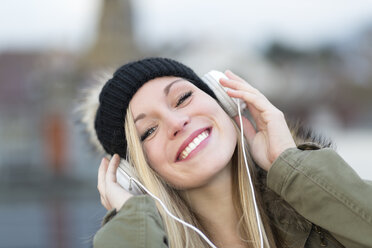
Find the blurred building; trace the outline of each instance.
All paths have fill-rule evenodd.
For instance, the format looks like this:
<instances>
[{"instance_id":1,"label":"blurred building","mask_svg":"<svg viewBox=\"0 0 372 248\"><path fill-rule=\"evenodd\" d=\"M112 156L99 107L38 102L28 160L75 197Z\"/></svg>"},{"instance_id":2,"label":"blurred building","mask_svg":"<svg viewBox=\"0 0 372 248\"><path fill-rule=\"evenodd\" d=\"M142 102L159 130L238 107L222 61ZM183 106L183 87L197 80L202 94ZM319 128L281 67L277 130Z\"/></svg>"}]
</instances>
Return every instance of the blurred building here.
<instances>
[{"instance_id":1,"label":"blurred building","mask_svg":"<svg viewBox=\"0 0 372 248\"><path fill-rule=\"evenodd\" d=\"M74 70L74 66L76 59L73 55L65 53L17 52L8 52L0 54L0 73L1 77L0 92L0 140L0 176L2 180L13 182L28 182L33 180L38 181L37 175L45 176L54 171L60 170L58 163L67 162L63 161L64 153L62 137L67 138L66 122L64 118L66 114L65 110L69 103L64 98L72 94L74 86L71 80ZM53 133L48 129L58 127ZM58 154L51 155L58 149ZM58 157L58 161L54 160L53 156ZM61 138L52 141L57 136Z\"/></svg>"},{"instance_id":2,"label":"blurred building","mask_svg":"<svg viewBox=\"0 0 372 248\"><path fill-rule=\"evenodd\" d=\"M78 53L66 50L50 51L0 51L0 199L0 217L2 221L0 228L1 238L0 247L92 247L92 237L99 227L101 219L105 212L99 201L99 197L96 187L97 170L100 159L95 155L83 134L83 129L79 123L79 117L74 111L77 104L81 88L89 85L92 78L101 68L116 67L124 61L139 56L136 47L132 40L132 25L130 1L109 0L104 2L96 40L91 48ZM20 234L23 238L17 239Z\"/></svg>"},{"instance_id":3,"label":"blurred building","mask_svg":"<svg viewBox=\"0 0 372 248\"><path fill-rule=\"evenodd\" d=\"M0 53L0 73L1 77L0 92L0 175L1 182L16 183L39 183L44 180L53 180L54 176L63 177L84 178L85 172L92 168L83 163L81 158L89 158L85 154L90 148L81 151L81 147L90 147L80 140L80 130L75 130L78 123L78 116L73 113L81 88L90 84L90 80L102 69L115 68L122 63L140 55L133 41L132 33L132 19L130 1L111 0L104 2L96 39L91 48L79 54L67 51L9 51ZM93 169L89 174L88 179L95 180L96 174L96 169L98 165L94 164Z\"/></svg>"},{"instance_id":4,"label":"blurred building","mask_svg":"<svg viewBox=\"0 0 372 248\"><path fill-rule=\"evenodd\" d=\"M132 8L129 0L121 1L123 0L110 0L103 2L103 7L101 16L101 20L99 24L96 40L92 48L85 54L83 54L79 62L82 67L90 72L94 72L94 70L100 70L106 68L116 67L128 61L139 57L140 51L134 42L133 35L133 18Z\"/></svg>"}]
</instances>

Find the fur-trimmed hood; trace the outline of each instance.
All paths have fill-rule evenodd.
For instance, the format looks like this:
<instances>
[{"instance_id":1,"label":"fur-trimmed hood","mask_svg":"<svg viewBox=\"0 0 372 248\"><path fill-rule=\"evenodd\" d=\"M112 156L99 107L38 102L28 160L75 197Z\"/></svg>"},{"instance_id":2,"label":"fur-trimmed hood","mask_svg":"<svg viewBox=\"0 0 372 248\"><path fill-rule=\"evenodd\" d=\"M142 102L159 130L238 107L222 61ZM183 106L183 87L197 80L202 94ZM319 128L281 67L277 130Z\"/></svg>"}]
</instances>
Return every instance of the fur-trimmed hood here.
<instances>
[{"instance_id":1,"label":"fur-trimmed hood","mask_svg":"<svg viewBox=\"0 0 372 248\"><path fill-rule=\"evenodd\" d=\"M96 132L94 125L95 121L96 114L99 106L99 96L102 89L106 82L110 79L112 75L109 71L105 71L96 76L91 82L91 84L82 89L78 100L78 104L75 110L78 116L78 122L82 124L84 133L87 136L89 143L93 149L103 155L107 155L105 152L103 147L99 141Z\"/></svg>"}]
</instances>

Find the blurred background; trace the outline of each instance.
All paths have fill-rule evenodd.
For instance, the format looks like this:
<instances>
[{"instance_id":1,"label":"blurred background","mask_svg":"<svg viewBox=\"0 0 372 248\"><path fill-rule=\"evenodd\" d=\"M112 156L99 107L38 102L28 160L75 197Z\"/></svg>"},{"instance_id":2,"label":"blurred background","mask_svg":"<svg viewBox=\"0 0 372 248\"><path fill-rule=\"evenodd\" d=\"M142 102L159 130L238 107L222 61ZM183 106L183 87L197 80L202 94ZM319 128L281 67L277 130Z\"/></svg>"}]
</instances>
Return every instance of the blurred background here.
<instances>
[{"instance_id":1,"label":"blurred background","mask_svg":"<svg viewBox=\"0 0 372 248\"><path fill-rule=\"evenodd\" d=\"M104 71L110 71L131 60L151 56L171 57L188 65L201 75L212 69L231 69L259 89L291 119L300 119L334 141L339 152L363 178L372 180L372 168L368 155L372 147L372 1L363 0L345 1L322 0L306 1L284 0L280 1L210 0L199 1L143 0L1 0L0 11L0 248L31 247L92 247L92 239L106 210L101 206L96 188L96 178L100 157L89 144L78 114L74 110L79 103L81 89L87 87Z\"/></svg>"}]
</instances>

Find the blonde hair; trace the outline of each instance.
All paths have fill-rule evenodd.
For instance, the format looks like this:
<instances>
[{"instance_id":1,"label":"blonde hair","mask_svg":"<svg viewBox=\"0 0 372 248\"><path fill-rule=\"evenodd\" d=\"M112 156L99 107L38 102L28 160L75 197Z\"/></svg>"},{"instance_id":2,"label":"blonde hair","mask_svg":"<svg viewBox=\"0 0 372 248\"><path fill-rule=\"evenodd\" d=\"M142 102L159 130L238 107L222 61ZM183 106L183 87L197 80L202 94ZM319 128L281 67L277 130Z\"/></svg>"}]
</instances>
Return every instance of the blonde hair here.
<instances>
[{"instance_id":1,"label":"blonde hair","mask_svg":"<svg viewBox=\"0 0 372 248\"><path fill-rule=\"evenodd\" d=\"M128 147L127 158L138 174L139 180L143 183L146 188L163 201L163 202L172 213L187 222L195 226L208 235L208 230L201 224L196 216L177 190L169 186L148 164L141 145L129 106L127 110L125 122L125 133ZM260 239L258 225L256 220L252 196L249 182L244 161L243 152L240 142L240 135L238 135L238 140L239 144L236 149L232 159L232 164L233 189L239 189L234 191L233 203L240 218L238 229L241 240L245 242L247 247L260 247ZM209 246L197 233L172 219L165 212L160 205L157 205L158 209L163 220L169 241L170 247L181 248L185 247L196 248ZM264 247L276 247L268 219L265 214L265 211L259 196L259 192L256 192L258 208L259 208L263 225L261 225L264 238ZM251 169L252 180L255 180L255 176L254 168ZM250 156L248 156L248 161L250 165L254 164ZM238 133L239 129L232 120ZM243 147L248 155L247 147Z\"/></svg>"}]
</instances>

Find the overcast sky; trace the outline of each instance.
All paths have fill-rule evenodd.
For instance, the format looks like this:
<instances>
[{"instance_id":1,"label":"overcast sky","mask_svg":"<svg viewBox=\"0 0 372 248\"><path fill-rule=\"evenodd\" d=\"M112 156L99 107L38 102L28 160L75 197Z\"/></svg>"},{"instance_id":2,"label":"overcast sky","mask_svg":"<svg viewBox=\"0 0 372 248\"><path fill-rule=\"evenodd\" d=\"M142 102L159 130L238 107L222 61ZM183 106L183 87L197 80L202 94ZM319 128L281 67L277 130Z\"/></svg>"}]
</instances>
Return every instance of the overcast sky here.
<instances>
[{"instance_id":1,"label":"overcast sky","mask_svg":"<svg viewBox=\"0 0 372 248\"><path fill-rule=\"evenodd\" d=\"M44 49L55 48L78 49L85 45L86 42L91 40L94 34L94 30L97 22L96 18L99 13L100 0L0 0L0 51L8 48L15 49Z\"/></svg>"},{"instance_id":2,"label":"overcast sky","mask_svg":"<svg viewBox=\"0 0 372 248\"><path fill-rule=\"evenodd\" d=\"M156 47L168 42L175 42L202 36L210 36L239 41L257 46L273 39L280 40L299 47L309 47L324 43L344 39L358 33L368 25L372 26L372 0L366 0L331 0L317 0L309 1L287 0L276 1L262 0L258 1L236 0L223 1L219 0L189 0L185 1L165 0L135 0L133 4L135 23L134 29L137 40L143 45ZM72 50L81 49L89 45L94 36L102 0L2 0L0 11L0 50L9 49L38 49L61 48Z\"/></svg>"},{"instance_id":3,"label":"overcast sky","mask_svg":"<svg viewBox=\"0 0 372 248\"><path fill-rule=\"evenodd\" d=\"M227 1L217 0L194 0L182 1L184 4L177 4L172 0L161 0L151 1L151 7L148 0L136 0L134 5L138 16L137 37L143 36L142 40L157 44L154 40L162 42L167 39L181 40L188 37L211 35L226 39L233 39L256 45L275 39L286 42L299 47L307 47L316 46L325 42L331 42L349 37L359 32L368 25L372 27L372 0L314 0L310 1L288 0L282 0L278 1L266 0L249 1L245 0L231 0Z\"/></svg>"}]
</instances>

